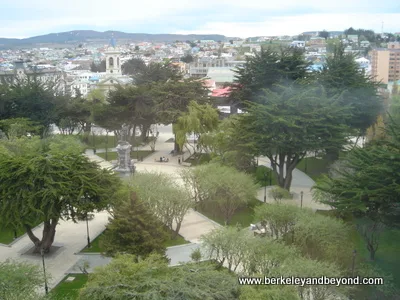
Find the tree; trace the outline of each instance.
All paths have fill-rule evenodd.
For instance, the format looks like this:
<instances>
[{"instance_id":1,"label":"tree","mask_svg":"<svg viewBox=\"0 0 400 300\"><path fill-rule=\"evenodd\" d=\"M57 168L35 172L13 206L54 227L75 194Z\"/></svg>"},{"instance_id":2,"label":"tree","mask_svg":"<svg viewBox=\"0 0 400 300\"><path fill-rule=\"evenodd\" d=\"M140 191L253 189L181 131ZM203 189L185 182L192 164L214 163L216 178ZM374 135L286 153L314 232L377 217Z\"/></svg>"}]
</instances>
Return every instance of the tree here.
<instances>
[{"instance_id":1,"label":"tree","mask_svg":"<svg viewBox=\"0 0 400 300\"><path fill-rule=\"evenodd\" d=\"M193 62L194 59L192 55L188 54L184 56L180 59L180 60L185 63L189 63Z\"/></svg>"},{"instance_id":2,"label":"tree","mask_svg":"<svg viewBox=\"0 0 400 300\"><path fill-rule=\"evenodd\" d=\"M370 254L370 259L371 261L375 260L375 255L378 249L380 240L380 235L384 229L384 225L381 223L374 221L376 222L370 222L364 220L364 222L357 224L357 229L363 238L366 243L366 247L368 251Z\"/></svg>"},{"instance_id":3,"label":"tree","mask_svg":"<svg viewBox=\"0 0 400 300\"><path fill-rule=\"evenodd\" d=\"M216 129L218 125L219 121L219 115L217 110L210 105L206 104L202 105L195 102L196 101L191 101L188 108L188 112L182 114L178 119L173 128L179 148L182 150L184 145L189 149L189 153L191 152L188 146L190 145L187 141L187 134L193 134L198 142L202 134L210 132ZM193 144L193 151L196 152L196 148Z\"/></svg>"},{"instance_id":4,"label":"tree","mask_svg":"<svg viewBox=\"0 0 400 300\"><path fill-rule=\"evenodd\" d=\"M329 38L330 34L330 33L325 30L324 30L320 32L319 31L318 36L324 38L326 40Z\"/></svg>"},{"instance_id":5,"label":"tree","mask_svg":"<svg viewBox=\"0 0 400 300\"><path fill-rule=\"evenodd\" d=\"M147 206L149 210L153 212L156 217L172 232L172 239L174 239L178 236L181 225L185 216L188 211L194 204L189 191L186 187L182 187L177 184L175 179L164 173L152 173L136 173L133 179L132 186L137 191L138 195L144 202Z\"/></svg>"},{"instance_id":6,"label":"tree","mask_svg":"<svg viewBox=\"0 0 400 300\"><path fill-rule=\"evenodd\" d=\"M137 72L133 74L133 78L136 85L148 84L155 82L167 82L169 79L174 81L182 79L182 75L177 67L169 61L167 61L162 63L152 62L146 66L142 66L139 68L137 68Z\"/></svg>"},{"instance_id":7,"label":"tree","mask_svg":"<svg viewBox=\"0 0 400 300\"><path fill-rule=\"evenodd\" d=\"M141 73L145 71L147 67L145 63L142 59L134 58L131 59L126 61L122 66L122 71L124 75L130 75L134 76Z\"/></svg>"},{"instance_id":8,"label":"tree","mask_svg":"<svg viewBox=\"0 0 400 300\"><path fill-rule=\"evenodd\" d=\"M102 60L99 64L97 64L94 62L91 63L90 68L91 72L106 72L106 60Z\"/></svg>"},{"instance_id":9,"label":"tree","mask_svg":"<svg viewBox=\"0 0 400 300\"><path fill-rule=\"evenodd\" d=\"M166 249L164 243L167 238L165 231L163 229L163 225L148 209L142 201L138 198L134 192L130 192L130 199L123 199L121 203L113 206L113 216L110 220L110 223L106 226L106 230L102 240L102 247L107 255L115 256L118 253L134 254L140 257L147 257L151 252L156 252L163 255Z\"/></svg>"},{"instance_id":10,"label":"tree","mask_svg":"<svg viewBox=\"0 0 400 300\"><path fill-rule=\"evenodd\" d=\"M48 252L55 238L56 228L59 220L71 220L75 221L78 214L95 210L103 210L109 205L115 190L118 185L119 179L108 170L103 170L95 163L91 162L81 154L74 152L60 152L49 149L40 153L34 153L22 156L5 156L0 158L0 217L1 225L25 228L29 237L35 245L35 252L42 250ZM43 221L43 234L40 240L31 229L39 223Z\"/></svg>"},{"instance_id":11,"label":"tree","mask_svg":"<svg viewBox=\"0 0 400 300\"><path fill-rule=\"evenodd\" d=\"M0 299L9 300L15 300L20 299L33 300L42 299L38 292L38 288L42 287L43 281L43 277L42 270L38 266L27 264L29 263L7 260L4 262L0 262Z\"/></svg>"},{"instance_id":12,"label":"tree","mask_svg":"<svg viewBox=\"0 0 400 300\"><path fill-rule=\"evenodd\" d=\"M42 135L49 131L51 124L53 124L57 121L58 117L56 108L57 104L60 100L60 96L55 96L54 86L50 83L46 85L44 82L40 81L36 76L31 79L25 80L18 80L4 88L4 109L0 113L0 119L19 118L24 118L29 119L37 125L41 125L40 135Z\"/></svg>"},{"instance_id":13,"label":"tree","mask_svg":"<svg viewBox=\"0 0 400 300\"><path fill-rule=\"evenodd\" d=\"M398 173L400 169L400 159L399 154L400 144L399 125L392 120L387 123L385 131L387 136L386 140L368 144L363 148L354 148L342 161L342 165L341 169L335 170L336 176L329 175L324 177L318 181L315 187L315 197L324 203L333 207L342 213L349 213L358 218L364 217L372 221L385 224L389 227L400 227L400 204L398 196L398 191L400 182L398 177L394 175Z\"/></svg>"},{"instance_id":14,"label":"tree","mask_svg":"<svg viewBox=\"0 0 400 300\"><path fill-rule=\"evenodd\" d=\"M268 299L279 300L299 300L301 299L298 294L296 288L291 286L281 286L267 285L265 286L242 286L241 289L240 300L264 300Z\"/></svg>"},{"instance_id":15,"label":"tree","mask_svg":"<svg viewBox=\"0 0 400 300\"><path fill-rule=\"evenodd\" d=\"M298 207L291 205L271 204L269 205L260 205L255 208L255 220L259 221L266 233L270 233L271 237L277 239L283 238L287 237L292 238L293 230L299 215L299 211Z\"/></svg>"},{"instance_id":16,"label":"tree","mask_svg":"<svg viewBox=\"0 0 400 300\"><path fill-rule=\"evenodd\" d=\"M232 274L228 274L225 270L216 270L214 265L210 264L190 264L173 267L168 267L167 263L160 256L151 256L144 260L137 262L135 257L128 255L116 256L107 266L99 267L90 277L88 282L81 292L79 300L96 299L105 299L114 300L125 299L134 297L140 299L155 299L178 300L188 299L199 300L205 299L216 300L225 300L238 299L239 293L239 288L236 277Z\"/></svg>"},{"instance_id":17,"label":"tree","mask_svg":"<svg viewBox=\"0 0 400 300\"><path fill-rule=\"evenodd\" d=\"M186 175L184 177L189 186L194 192L199 202L200 207L219 214L224 218L225 224L229 223L236 210L246 205L250 200L255 199L258 187L253 181L252 177L231 167L227 167L216 163L208 163L210 164L201 165L193 169L191 176Z\"/></svg>"},{"instance_id":18,"label":"tree","mask_svg":"<svg viewBox=\"0 0 400 300\"><path fill-rule=\"evenodd\" d=\"M344 44L335 45L334 55L327 58L322 70L318 76L318 80L325 88L329 97L336 95L341 95L340 104L351 107L351 118L346 119L346 124L357 131L358 136L364 135L368 127L375 123L377 116L382 112L382 102L377 93L378 86L371 77L366 75L359 67L355 60L355 55L344 53ZM338 158L338 151L333 158L334 160Z\"/></svg>"},{"instance_id":19,"label":"tree","mask_svg":"<svg viewBox=\"0 0 400 300\"><path fill-rule=\"evenodd\" d=\"M223 165L236 168L238 170L250 173L255 167L256 163L252 154L256 152L254 149L250 148L250 145L244 145L238 144L235 138L237 129L239 125L238 119L238 115L233 115L222 120L216 129L210 132L202 134L199 139L199 144L203 152L210 153L213 162L217 162Z\"/></svg>"},{"instance_id":20,"label":"tree","mask_svg":"<svg viewBox=\"0 0 400 300\"><path fill-rule=\"evenodd\" d=\"M0 129L5 135L9 139L15 138L19 138L22 136L26 136L39 135L41 130L41 126L34 122L26 118L12 118L8 119L0 120Z\"/></svg>"},{"instance_id":21,"label":"tree","mask_svg":"<svg viewBox=\"0 0 400 300\"><path fill-rule=\"evenodd\" d=\"M268 195L272 198L278 203L280 203L282 199L291 199L292 197L288 190L278 187L274 187L270 189Z\"/></svg>"},{"instance_id":22,"label":"tree","mask_svg":"<svg viewBox=\"0 0 400 300\"><path fill-rule=\"evenodd\" d=\"M262 89L274 89L274 84L289 84L300 80L304 80L307 76L310 77L308 70L310 63L305 61L302 48L281 48L279 52L273 51L270 47L265 50L263 49L253 57L247 57L245 66L235 70L235 81L232 87L234 90L230 96L231 100L239 105L246 101L258 102L258 95Z\"/></svg>"},{"instance_id":23,"label":"tree","mask_svg":"<svg viewBox=\"0 0 400 300\"><path fill-rule=\"evenodd\" d=\"M238 125L233 140L244 147L248 147L254 156L264 155L270 160L273 171L277 177L279 186L290 191L292 173L296 166L305 156L307 152L325 149L340 149L347 142L345 137L347 129L343 123L349 116L348 107L339 106L337 99L328 98L324 90L319 88L315 88L308 86L292 85L288 87L281 86L277 92L264 90L259 97L258 103L247 103L247 114L240 114Z\"/></svg>"}]
</instances>

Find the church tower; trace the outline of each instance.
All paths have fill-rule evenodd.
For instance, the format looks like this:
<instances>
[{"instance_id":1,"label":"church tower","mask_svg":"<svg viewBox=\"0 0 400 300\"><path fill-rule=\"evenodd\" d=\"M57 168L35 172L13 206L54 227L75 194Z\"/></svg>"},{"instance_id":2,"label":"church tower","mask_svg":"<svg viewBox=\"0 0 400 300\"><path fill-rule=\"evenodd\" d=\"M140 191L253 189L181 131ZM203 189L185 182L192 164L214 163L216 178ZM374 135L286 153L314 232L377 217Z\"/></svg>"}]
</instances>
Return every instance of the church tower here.
<instances>
[{"instance_id":1,"label":"church tower","mask_svg":"<svg viewBox=\"0 0 400 300\"><path fill-rule=\"evenodd\" d=\"M106 52L105 51L106 57L106 73L111 75L121 75L121 66L120 55L121 53L116 46L116 42L113 36L110 41L109 46Z\"/></svg>"}]
</instances>

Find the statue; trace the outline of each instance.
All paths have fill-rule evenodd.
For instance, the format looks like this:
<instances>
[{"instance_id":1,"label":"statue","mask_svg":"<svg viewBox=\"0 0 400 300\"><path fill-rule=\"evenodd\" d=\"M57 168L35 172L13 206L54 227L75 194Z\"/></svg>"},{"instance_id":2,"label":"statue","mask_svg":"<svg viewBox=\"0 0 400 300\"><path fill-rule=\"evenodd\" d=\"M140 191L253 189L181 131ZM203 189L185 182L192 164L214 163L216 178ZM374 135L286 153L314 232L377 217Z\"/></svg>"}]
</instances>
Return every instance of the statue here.
<instances>
[{"instance_id":1,"label":"statue","mask_svg":"<svg viewBox=\"0 0 400 300\"><path fill-rule=\"evenodd\" d=\"M128 132L129 131L129 127L124 123L121 128L121 141L123 142L127 142Z\"/></svg>"},{"instance_id":2,"label":"statue","mask_svg":"<svg viewBox=\"0 0 400 300\"><path fill-rule=\"evenodd\" d=\"M115 170L120 172L121 173L128 173L133 174L136 167L132 164L130 155L131 149L132 146L127 142L128 133L129 131L129 127L125 124L123 124L121 128L121 137L116 148L118 153L118 159L116 167L115 165Z\"/></svg>"}]
</instances>

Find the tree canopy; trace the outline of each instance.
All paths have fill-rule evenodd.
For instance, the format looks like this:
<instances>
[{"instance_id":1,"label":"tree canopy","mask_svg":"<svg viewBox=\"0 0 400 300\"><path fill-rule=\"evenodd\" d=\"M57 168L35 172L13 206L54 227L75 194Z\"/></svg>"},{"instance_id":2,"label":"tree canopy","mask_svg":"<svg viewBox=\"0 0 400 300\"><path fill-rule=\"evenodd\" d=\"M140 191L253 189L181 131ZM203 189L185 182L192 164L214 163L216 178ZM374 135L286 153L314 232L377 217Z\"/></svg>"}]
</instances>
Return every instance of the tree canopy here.
<instances>
[{"instance_id":1,"label":"tree canopy","mask_svg":"<svg viewBox=\"0 0 400 300\"><path fill-rule=\"evenodd\" d=\"M43 149L43 151L19 156L0 156L0 224L5 227L24 228L38 251L42 249L48 252L55 238L55 229L60 219L71 219L75 221L77 215L85 212L104 209L108 207L119 183L119 179L109 171L101 168L95 163L89 161L87 157L75 151L55 151ZM44 226L42 240L36 237L32 229L39 222L44 222Z\"/></svg>"}]
</instances>

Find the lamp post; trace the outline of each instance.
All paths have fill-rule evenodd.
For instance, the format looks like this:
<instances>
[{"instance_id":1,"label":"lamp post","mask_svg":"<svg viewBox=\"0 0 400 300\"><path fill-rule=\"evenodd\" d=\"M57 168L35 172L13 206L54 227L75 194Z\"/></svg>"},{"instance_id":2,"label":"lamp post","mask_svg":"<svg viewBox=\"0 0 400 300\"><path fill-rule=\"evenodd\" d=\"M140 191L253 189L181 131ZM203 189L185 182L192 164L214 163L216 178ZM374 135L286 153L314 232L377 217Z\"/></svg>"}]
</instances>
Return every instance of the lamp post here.
<instances>
[{"instance_id":1,"label":"lamp post","mask_svg":"<svg viewBox=\"0 0 400 300\"><path fill-rule=\"evenodd\" d=\"M106 161L108 161L108 130L106 133L106 150L105 148L106 152L105 153Z\"/></svg>"},{"instance_id":2,"label":"lamp post","mask_svg":"<svg viewBox=\"0 0 400 300\"><path fill-rule=\"evenodd\" d=\"M355 265L355 260L357 253L357 252L354 248L353 252L352 265L352 277L354 277Z\"/></svg>"},{"instance_id":3,"label":"lamp post","mask_svg":"<svg viewBox=\"0 0 400 300\"><path fill-rule=\"evenodd\" d=\"M91 247L91 243L89 233L88 218L88 214L86 211L86 219L87 235L87 248L90 248Z\"/></svg>"},{"instance_id":4,"label":"lamp post","mask_svg":"<svg viewBox=\"0 0 400 300\"><path fill-rule=\"evenodd\" d=\"M269 185L272 186L272 170L270 167L269 174Z\"/></svg>"},{"instance_id":5,"label":"lamp post","mask_svg":"<svg viewBox=\"0 0 400 300\"><path fill-rule=\"evenodd\" d=\"M264 175L264 203L266 203L266 193L267 179L267 172L265 172Z\"/></svg>"},{"instance_id":6,"label":"lamp post","mask_svg":"<svg viewBox=\"0 0 400 300\"><path fill-rule=\"evenodd\" d=\"M301 203L300 207L302 208L303 204L303 192L302 190L300 194L301 198L301 202L300 205Z\"/></svg>"},{"instance_id":7,"label":"lamp post","mask_svg":"<svg viewBox=\"0 0 400 300\"><path fill-rule=\"evenodd\" d=\"M305 172L307 175L307 157L305 157Z\"/></svg>"},{"instance_id":8,"label":"lamp post","mask_svg":"<svg viewBox=\"0 0 400 300\"><path fill-rule=\"evenodd\" d=\"M42 261L44 276L45 293L48 294L48 288L46 272L45 263L44 255L45 253L43 248L42 247L41 252Z\"/></svg>"}]
</instances>

